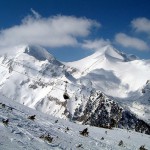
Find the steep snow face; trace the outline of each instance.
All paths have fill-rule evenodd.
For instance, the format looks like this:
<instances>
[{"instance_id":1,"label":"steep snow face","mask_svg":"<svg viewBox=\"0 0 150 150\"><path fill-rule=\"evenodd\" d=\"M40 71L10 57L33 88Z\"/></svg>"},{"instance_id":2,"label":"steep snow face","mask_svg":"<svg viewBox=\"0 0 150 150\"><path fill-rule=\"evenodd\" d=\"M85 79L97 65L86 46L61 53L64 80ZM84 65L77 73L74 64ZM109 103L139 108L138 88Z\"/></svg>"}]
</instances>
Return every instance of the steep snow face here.
<instances>
[{"instance_id":1,"label":"steep snow face","mask_svg":"<svg viewBox=\"0 0 150 150\"><path fill-rule=\"evenodd\" d=\"M149 79L150 75L150 61L140 60L135 57L131 55L126 55L118 51L112 47L111 46L107 46L103 48L94 53L94 54L76 62L66 63L67 65L78 69L78 70L75 75L73 76L79 80L88 79L92 81L93 83L93 87L101 90L108 95L121 98L132 96L131 93L135 92L141 88L146 82Z\"/></svg>"}]
</instances>

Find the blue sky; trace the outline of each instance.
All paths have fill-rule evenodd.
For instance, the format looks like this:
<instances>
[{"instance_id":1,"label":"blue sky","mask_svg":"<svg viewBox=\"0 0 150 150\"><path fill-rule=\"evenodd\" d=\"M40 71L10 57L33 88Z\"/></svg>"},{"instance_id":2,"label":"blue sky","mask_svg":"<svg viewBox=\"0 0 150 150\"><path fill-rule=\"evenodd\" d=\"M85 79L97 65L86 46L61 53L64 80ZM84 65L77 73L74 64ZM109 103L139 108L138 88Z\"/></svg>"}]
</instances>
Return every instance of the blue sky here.
<instances>
[{"instance_id":1,"label":"blue sky","mask_svg":"<svg viewBox=\"0 0 150 150\"><path fill-rule=\"evenodd\" d=\"M0 1L0 46L1 50L5 47L9 45L15 46L14 45L27 43L36 44L46 47L54 56L60 60L65 61L71 61L79 59L84 57L92 53L97 50L101 47L107 44L111 44L118 49L128 53L134 54L141 58L146 59L150 59L150 0L54 0L56 1L50 0L21 0L17 0L9 1L11 0Z\"/></svg>"}]
</instances>

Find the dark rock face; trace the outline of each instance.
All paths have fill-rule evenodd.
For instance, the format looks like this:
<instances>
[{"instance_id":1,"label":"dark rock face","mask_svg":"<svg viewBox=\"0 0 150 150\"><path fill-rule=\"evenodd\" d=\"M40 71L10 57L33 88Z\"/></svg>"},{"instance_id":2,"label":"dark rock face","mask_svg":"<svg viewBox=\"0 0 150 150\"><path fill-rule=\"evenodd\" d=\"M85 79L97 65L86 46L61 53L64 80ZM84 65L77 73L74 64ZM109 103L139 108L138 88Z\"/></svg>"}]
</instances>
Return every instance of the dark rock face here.
<instances>
[{"instance_id":1,"label":"dark rock face","mask_svg":"<svg viewBox=\"0 0 150 150\"><path fill-rule=\"evenodd\" d=\"M97 93L91 95L86 104L85 108L82 106L79 107L74 114L74 115L73 119L81 122L84 124L88 124L94 126L106 128L111 128L115 127L128 129L143 133L150 134L150 125L139 119L133 114L129 111L125 110L118 104L112 100L111 100L102 93L101 92L97 92Z\"/></svg>"},{"instance_id":2,"label":"dark rock face","mask_svg":"<svg viewBox=\"0 0 150 150\"><path fill-rule=\"evenodd\" d=\"M146 133L146 134L150 134L150 125L149 125L142 120L138 119L135 115L131 114L129 111L125 111L122 113L122 117L119 121L119 127L121 128L125 128L129 129L134 130L137 132Z\"/></svg>"}]
</instances>

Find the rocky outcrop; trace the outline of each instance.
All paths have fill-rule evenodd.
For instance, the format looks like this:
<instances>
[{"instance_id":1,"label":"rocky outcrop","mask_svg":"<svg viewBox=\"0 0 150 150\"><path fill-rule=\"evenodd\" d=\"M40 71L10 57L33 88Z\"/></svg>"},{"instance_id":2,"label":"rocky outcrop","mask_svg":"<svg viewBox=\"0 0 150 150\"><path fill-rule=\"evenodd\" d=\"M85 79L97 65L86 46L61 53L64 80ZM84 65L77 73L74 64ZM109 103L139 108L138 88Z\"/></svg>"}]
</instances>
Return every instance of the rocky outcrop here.
<instances>
[{"instance_id":1,"label":"rocky outcrop","mask_svg":"<svg viewBox=\"0 0 150 150\"><path fill-rule=\"evenodd\" d=\"M124 110L119 104L114 101L110 99L102 93L100 92L96 92L95 94L91 94L91 95L86 104L85 108L84 109L82 105L75 111L73 119L83 123L84 124L88 124L94 126L106 128L111 128L115 127L128 129L143 133L150 134L150 125L139 119L133 114L129 111L128 110Z\"/></svg>"}]
</instances>

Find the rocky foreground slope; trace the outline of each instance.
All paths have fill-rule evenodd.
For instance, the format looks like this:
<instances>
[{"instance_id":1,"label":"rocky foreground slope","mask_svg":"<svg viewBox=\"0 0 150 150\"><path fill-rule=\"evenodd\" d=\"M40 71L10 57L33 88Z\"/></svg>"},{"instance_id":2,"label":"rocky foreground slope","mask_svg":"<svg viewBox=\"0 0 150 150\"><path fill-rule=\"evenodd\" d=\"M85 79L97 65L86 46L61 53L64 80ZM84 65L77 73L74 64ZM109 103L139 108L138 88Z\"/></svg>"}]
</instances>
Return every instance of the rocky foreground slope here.
<instances>
[{"instance_id":1,"label":"rocky foreground slope","mask_svg":"<svg viewBox=\"0 0 150 150\"><path fill-rule=\"evenodd\" d=\"M150 136L145 134L139 133L132 131L126 131L128 130L113 128L115 129L108 129L93 127L86 125L81 125L77 124L61 119L50 116L17 103L10 100L0 95L0 149L5 150L22 150L26 149L35 150L40 150L42 149L47 150L52 149L59 150L72 149L83 150L81 149L90 150L88 149L95 150L103 149L108 150L139 150L143 148L150 149L150 144L149 142ZM88 136L84 136L79 133L86 128L88 128ZM29 116L36 115L34 120L29 119ZM7 121L5 120L9 120L7 124L3 122Z\"/></svg>"}]
</instances>

